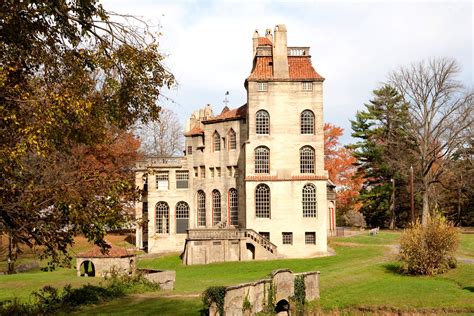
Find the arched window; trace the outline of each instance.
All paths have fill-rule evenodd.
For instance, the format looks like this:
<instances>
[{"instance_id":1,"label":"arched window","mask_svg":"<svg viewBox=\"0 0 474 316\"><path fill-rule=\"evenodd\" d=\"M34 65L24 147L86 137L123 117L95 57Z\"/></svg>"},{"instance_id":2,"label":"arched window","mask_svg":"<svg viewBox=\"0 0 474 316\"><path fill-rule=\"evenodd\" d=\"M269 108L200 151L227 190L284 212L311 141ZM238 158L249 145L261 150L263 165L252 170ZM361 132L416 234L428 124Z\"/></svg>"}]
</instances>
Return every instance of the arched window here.
<instances>
[{"instance_id":1,"label":"arched window","mask_svg":"<svg viewBox=\"0 0 474 316\"><path fill-rule=\"evenodd\" d=\"M201 190L199 190L197 196L197 216L198 226L206 226L206 200L205 193Z\"/></svg>"},{"instance_id":2,"label":"arched window","mask_svg":"<svg viewBox=\"0 0 474 316\"><path fill-rule=\"evenodd\" d=\"M159 234L168 234L169 232L169 207L167 203L162 201L157 203L156 208L156 232Z\"/></svg>"},{"instance_id":3,"label":"arched window","mask_svg":"<svg viewBox=\"0 0 474 316\"><path fill-rule=\"evenodd\" d=\"M217 190L213 190L212 193L212 199L213 219L213 225L216 225L221 222L222 217L221 216L221 195L219 191Z\"/></svg>"},{"instance_id":4,"label":"arched window","mask_svg":"<svg viewBox=\"0 0 474 316\"><path fill-rule=\"evenodd\" d=\"M317 217L316 198L316 187L312 184L305 184L302 190L302 201L303 217Z\"/></svg>"},{"instance_id":5,"label":"arched window","mask_svg":"<svg viewBox=\"0 0 474 316\"><path fill-rule=\"evenodd\" d=\"M256 148L255 149L255 173L269 173L269 162L270 152L269 148L268 148L264 146L260 146Z\"/></svg>"},{"instance_id":6,"label":"arched window","mask_svg":"<svg viewBox=\"0 0 474 316\"><path fill-rule=\"evenodd\" d=\"M181 234L186 233L187 230L189 226L189 206L186 202L182 201L181 201L176 204L176 232L177 234Z\"/></svg>"},{"instance_id":7,"label":"arched window","mask_svg":"<svg viewBox=\"0 0 474 316\"><path fill-rule=\"evenodd\" d=\"M270 218L270 188L265 184L260 184L256 186L255 197L255 201L256 217L259 218Z\"/></svg>"},{"instance_id":8,"label":"arched window","mask_svg":"<svg viewBox=\"0 0 474 316\"><path fill-rule=\"evenodd\" d=\"M230 225L234 225L234 226L238 225L238 193L236 189L232 188L229 191L229 209Z\"/></svg>"},{"instance_id":9,"label":"arched window","mask_svg":"<svg viewBox=\"0 0 474 316\"><path fill-rule=\"evenodd\" d=\"M270 119L269 114L266 110L260 110L256 112L256 134L269 134L270 123Z\"/></svg>"},{"instance_id":10,"label":"arched window","mask_svg":"<svg viewBox=\"0 0 474 316\"><path fill-rule=\"evenodd\" d=\"M314 173L315 165L315 153L314 149L310 146L305 146L300 149L300 173Z\"/></svg>"},{"instance_id":11,"label":"arched window","mask_svg":"<svg viewBox=\"0 0 474 316\"><path fill-rule=\"evenodd\" d=\"M314 134L314 121L315 121L313 112L309 110L304 110L301 114L300 122L301 128L301 134Z\"/></svg>"},{"instance_id":12,"label":"arched window","mask_svg":"<svg viewBox=\"0 0 474 316\"><path fill-rule=\"evenodd\" d=\"M235 131L231 128L229 131L228 136L228 149L231 150L235 150L237 148L236 135Z\"/></svg>"},{"instance_id":13,"label":"arched window","mask_svg":"<svg viewBox=\"0 0 474 316\"><path fill-rule=\"evenodd\" d=\"M221 147L220 135L219 134L216 130L213 135L213 151L220 151Z\"/></svg>"}]
</instances>

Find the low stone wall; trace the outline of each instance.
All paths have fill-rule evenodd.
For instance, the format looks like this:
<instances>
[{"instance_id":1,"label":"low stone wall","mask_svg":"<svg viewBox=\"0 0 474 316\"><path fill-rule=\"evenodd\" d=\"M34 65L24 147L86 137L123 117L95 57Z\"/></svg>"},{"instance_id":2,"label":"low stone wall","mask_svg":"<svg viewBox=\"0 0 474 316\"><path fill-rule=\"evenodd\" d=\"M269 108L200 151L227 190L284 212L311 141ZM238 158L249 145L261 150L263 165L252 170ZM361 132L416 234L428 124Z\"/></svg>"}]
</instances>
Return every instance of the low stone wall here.
<instances>
[{"instance_id":1,"label":"low stone wall","mask_svg":"<svg viewBox=\"0 0 474 316\"><path fill-rule=\"evenodd\" d=\"M294 295L294 281L296 276L302 276L305 284L305 300L310 301L320 298L319 281L319 277L320 273L316 271L294 274L291 270L285 269L281 269L273 271L270 278L263 279L253 282L227 287L224 302L224 312L226 316L238 316L246 314L254 314L263 311L269 299L270 289L271 287L274 297L272 300L275 305L289 305L290 298ZM214 316L219 315L216 305L214 303L209 310L209 315ZM243 309L245 300L251 305L250 310L244 311Z\"/></svg>"},{"instance_id":2,"label":"low stone wall","mask_svg":"<svg viewBox=\"0 0 474 316\"><path fill-rule=\"evenodd\" d=\"M164 290L173 290L176 279L176 272L172 270L159 270L143 269L139 269L139 272L143 273L144 277L150 281L159 284L161 289Z\"/></svg>"},{"instance_id":3,"label":"low stone wall","mask_svg":"<svg viewBox=\"0 0 474 316\"><path fill-rule=\"evenodd\" d=\"M76 261L76 265L77 275L81 277L81 265L85 263L89 264L94 272L94 274L89 276L101 277L105 277L109 275L112 270L120 274L132 274L135 272L136 256L134 255L128 255L130 256L118 257L77 257Z\"/></svg>"}]
</instances>

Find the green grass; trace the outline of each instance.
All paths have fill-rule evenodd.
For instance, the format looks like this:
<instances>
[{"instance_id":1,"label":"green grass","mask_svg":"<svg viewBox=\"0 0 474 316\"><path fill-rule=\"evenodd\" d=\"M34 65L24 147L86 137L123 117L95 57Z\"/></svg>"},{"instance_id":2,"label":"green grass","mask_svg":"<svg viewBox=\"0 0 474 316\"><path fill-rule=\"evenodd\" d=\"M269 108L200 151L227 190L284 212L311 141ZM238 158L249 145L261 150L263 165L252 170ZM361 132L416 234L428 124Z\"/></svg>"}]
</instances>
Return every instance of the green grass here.
<instances>
[{"instance_id":1,"label":"green grass","mask_svg":"<svg viewBox=\"0 0 474 316\"><path fill-rule=\"evenodd\" d=\"M201 308L200 298L188 296L199 294L209 286L222 285L233 285L266 277L273 269L288 268L296 272L316 270L321 272L321 300L315 303L315 309L359 310L365 308L372 310L391 310L404 311L423 310L438 313L446 311L465 312L474 312L474 264L460 264L458 268L436 277L414 277L401 275L396 272L398 265L393 251L398 241L399 233L381 232L376 236L370 236L366 233L358 236L331 239L330 244L337 252L336 256L322 258L220 263L205 265L184 266L177 255L170 255L154 259L141 259L138 267L147 268L176 270L177 278L174 291L132 295L96 306L85 308L77 314L115 314L126 315L130 314L191 315L198 315ZM76 286L83 282L97 281L97 279L77 278L73 270L60 270L50 273L28 273L2 277L0 288L0 300L11 296L14 290L17 297L28 298L28 293L39 288L47 282L55 287L59 284L72 283ZM458 255L465 257L474 257L474 235L463 234ZM164 295L177 295L173 299Z\"/></svg>"}]
</instances>

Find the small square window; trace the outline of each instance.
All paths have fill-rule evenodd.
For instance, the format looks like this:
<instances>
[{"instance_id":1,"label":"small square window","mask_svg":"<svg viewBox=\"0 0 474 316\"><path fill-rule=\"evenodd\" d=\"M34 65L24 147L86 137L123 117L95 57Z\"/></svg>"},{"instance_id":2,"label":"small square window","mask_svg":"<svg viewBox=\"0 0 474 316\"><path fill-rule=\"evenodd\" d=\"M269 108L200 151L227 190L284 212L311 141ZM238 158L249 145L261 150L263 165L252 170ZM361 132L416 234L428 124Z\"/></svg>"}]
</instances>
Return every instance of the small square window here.
<instances>
[{"instance_id":1,"label":"small square window","mask_svg":"<svg viewBox=\"0 0 474 316\"><path fill-rule=\"evenodd\" d=\"M314 232L305 232L305 244L316 244L316 233Z\"/></svg>"},{"instance_id":2,"label":"small square window","mask_svg":"<svg viewBox=\"0 0 474 316\"><path fill-rule=\"evenodd\" d=\"M198 167L194 167L194 177L197 178L199 176L198 171Z\"/></svg>"},{"instance_id":3,"label":"small square window","mask_svg":"<svg viewBox=\"0 0 474 316\"><path fill-rule=\"evenodd\" d=\"M282 243L285 245L292 245L293 243L293 233L291 232L283 232L282 235Z\"/></svg>"},{"instance_id":4,"label":"small square window","mask_svg":"<svg viewBox=\"0 0 474 316\"><path fill-rule=\"evenodd\" d=\"M263 92L268 90L268 83L266 82L257 82L257 89L259 92Z\"/></svg>"},{"instance_id":5,"label":"small square window","mask_svg":"<svg viewBox=\"0 0 474 316\"><path fill-rule=\"evenodd\" d=\"M216 177L221 177L221 168L220 167L216 167Z\"/></svg>"},{"instance_id":6,"label":"small square window","mask_svg":"<svg viewBox=\"0 0 474 316\"><path fill-rule=\"evenodd\" d=\"M188 146L187 149L187 155L192 155L192 146Z\"/></svg>"},{"instance_id":7,"label":"small square window","mask_svg":"<svg viewBox=\"0 0 474 316\"><path fill-rule=\"evenodd\" d=\"M206 178L206 170L205 166L200 166L200 174L201 178L204 178L202 179Z\"/></svg>"},{"instance_id":8,"label":"small square window","mask_svg":"<svg viewBox=\"0 0 474 316\"><path fill-rule=\"evenodd\" d=\"M307 91L312 91L313 89L313 83L311 82L302 82L302 90Z\"/></svg>"},{"instance_id":9,"label":"small square window","mask_svg":"<svg viewBox=\"0 0 474 316\"><path fill-rule=\"evenodd\" d=\"M214 176L214 168L213 167L209 168L210 170L210 177L213 178Z\"/></svg>"}]
</instances>

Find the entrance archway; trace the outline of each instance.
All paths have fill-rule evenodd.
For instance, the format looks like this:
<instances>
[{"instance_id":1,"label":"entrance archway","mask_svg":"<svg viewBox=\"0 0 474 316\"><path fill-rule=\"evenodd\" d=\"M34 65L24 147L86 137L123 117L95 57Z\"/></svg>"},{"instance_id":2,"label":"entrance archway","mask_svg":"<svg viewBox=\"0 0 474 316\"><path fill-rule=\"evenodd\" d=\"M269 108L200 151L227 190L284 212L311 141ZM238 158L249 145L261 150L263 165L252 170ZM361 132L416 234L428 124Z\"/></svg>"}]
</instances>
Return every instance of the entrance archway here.
<instances>
[{"instance_id":1,"label":"entrance archway","mask_svg":"<svg viewBox=\"0 0 474 316\"><path fill-rule=\"evenodd\" d=\"M284 299L282 299L277 303L275 307L275 311L276 315L289 315L290 306L288 301Z\"/></svg>"},{"instance_id":2,"label":"entrance archway","mask_svg":"<svg viewBox=\"0 0 474 316\"><path fill-rule=\"evenodd\" d=\"M255 260L255 247L254 245L250 243L246 243L246 246L248 258L252 258L250 259Z\"/></svg>"},{"instance_id":3,"label":"entrance archway","mask_svg":"<svg viewBox=\"0 0 474 316\"><path fill-rule=\"evenodd\" d=\"M95 268L93 262L89 260L86 260L82 262L80 268L80 275L83 276L87 276L94 277L95 275Z\"/></svg>"}]
</instances>

